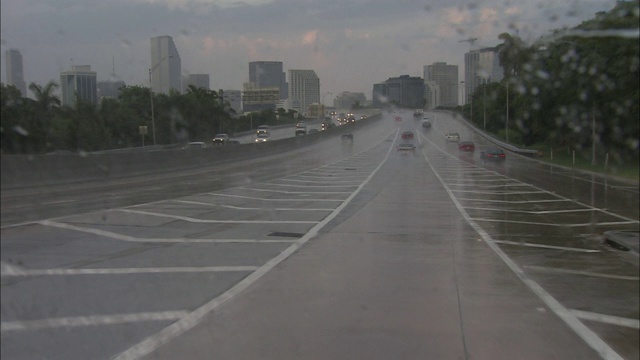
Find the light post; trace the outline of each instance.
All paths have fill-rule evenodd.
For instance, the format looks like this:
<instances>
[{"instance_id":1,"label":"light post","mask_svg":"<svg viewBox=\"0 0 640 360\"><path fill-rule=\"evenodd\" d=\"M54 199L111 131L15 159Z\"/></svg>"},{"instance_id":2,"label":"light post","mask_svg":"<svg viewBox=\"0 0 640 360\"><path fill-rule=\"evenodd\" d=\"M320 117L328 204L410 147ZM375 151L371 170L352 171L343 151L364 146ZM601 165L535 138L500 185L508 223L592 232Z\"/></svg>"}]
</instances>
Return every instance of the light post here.
<instances>
[{"instance_id":1,"label":"light post","mask_svg":"<svg viewBox=\"0 0 640 360\"><path fill-rule=\"evenodd\" d=\"M486 88L487 80L485 77L483 87L483 131L487 132L486 131Z\"/></svg>"},{"instance_id":2,"label":"light post","mask_svg":"<svg viewBox=\"0 0 640 360\"><path fill-rule=\"evenodd\" d=\"M170 55L161 59L156 65L149 69L150 94L151 94L150 98L151 108L152 128L153 138L153 144L155 147L156 143L156 137L155 122L154 111L153 92L152 75L153 71L162 64L164 60L165 60L174 56Z\"/></svg>"},{"instance_id":3,"label":"light post","mask_svg":"<svg viewBox=\"0 0 640 360\"><path fill-rule=\"evenodd\" d=\"M506 87L506 114L505 129L506 141L508 144L509 140L508 124L509 122L509 83L510 79L508 78L506 82L506 84L498 83Z\"/></svg>"}]
</instances>

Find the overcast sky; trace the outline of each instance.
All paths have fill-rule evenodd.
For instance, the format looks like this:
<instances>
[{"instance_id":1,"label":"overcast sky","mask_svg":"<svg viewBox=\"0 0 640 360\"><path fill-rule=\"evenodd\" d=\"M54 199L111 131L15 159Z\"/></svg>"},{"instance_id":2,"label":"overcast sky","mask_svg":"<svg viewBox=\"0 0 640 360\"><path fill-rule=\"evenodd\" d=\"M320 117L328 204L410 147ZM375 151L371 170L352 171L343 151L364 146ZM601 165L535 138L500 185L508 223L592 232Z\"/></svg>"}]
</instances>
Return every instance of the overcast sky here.
<instances>
[{"instance_id":1,"label":"overcast sky","mask_svg":"<svg viewBox=\"0 0 640 360\"><path fill-rule=\"evenodd\" d=\"M285 69L314 69L320 78L322 92L361 91L370 99L373 84L404 74L422 77L423 66L438 62L458 65L463 80L464 55L472 46L463 39L478 38L475 47L494 46L499 43L497 36L503 32L517 33L526 40L533 40L553 29L574 26L600 12L614 8L615 0L493 0L477 1L441 0L1 0L2 82L6 83L5 50L17 48L23 55L26 81L43 85L50 80L59 81L59 73L74 65L91 65L100 80L110 79L114 63L116 77L129 85L138 84L148 86L148 69L150 65L150 37L162 35L172 36L181 58L183 73L206 73L210 75L212 89L240 89L248 79L248 62L253 61L283 61ZM325 95L328 102L333 96Z\"/></svg>"}]
</instances>

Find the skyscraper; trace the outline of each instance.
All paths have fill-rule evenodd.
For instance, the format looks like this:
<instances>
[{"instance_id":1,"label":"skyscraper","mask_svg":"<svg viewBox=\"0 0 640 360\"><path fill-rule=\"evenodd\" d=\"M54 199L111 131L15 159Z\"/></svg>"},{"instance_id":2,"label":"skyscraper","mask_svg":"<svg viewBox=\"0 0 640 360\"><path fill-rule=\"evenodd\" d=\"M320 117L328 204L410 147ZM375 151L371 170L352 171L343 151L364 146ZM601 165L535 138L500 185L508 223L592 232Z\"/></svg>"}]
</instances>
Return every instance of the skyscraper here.
<instances>
[{"instance_id":1,"label":"skyscraper","mask_svg":"<svg viewBox=\"0 0 640 360\"><path fill-rule=\"evenodd\" d=\"M7 85L12 85L16 87L21 93L22 97L27 97L27 90L26 83L24 79L23 59L21 54L19 50L14 49L10 49L5 52L6 60L6 67Z\"/></svg>"},{"instance_id":2,"label":"skyscraper","mask_svg":"<svg viewBox=\"0 0 640 360\"><path fill-rule=\"evenodd\" d=\"M181 60L179 54L171 36L160 36L151 38L151 65L149 72L151 87L154 92L159 93L169 94L171 88L181 93L182 89Z\"/></svg>"},{"instance_id":3,"label":"skyscraper","mask_svg":"<svg viewBox=\"0 0 640 360\"><path fill-rule=\"evenodd\" d=\"M431 105L440 106L448 106L453 107L458 106L458 65L448 65L444 62L436 62L432 64L424 67L424 81L432 81L439 86L439 98L438 103Z\"/></svg>"},{"instance_id":4,"label":"skyscraper","mask_svg":"<svg viewBox=\"0 0 640 360\"><path fill-rule=\"evenodd\" d=\"M249 63L249 82L253 88L271 88L275 87L279 88L280 95L279 96L280 99L286 99L288 94L288 86L287 86L285 73L283 70L283 63L276 61L256 61Z\"/></svg>"},{"instance_id":5,"label":"skyscraper","mask_svg":"<svg viewBox=\"0 0 640 360\"><path fill-rule=\"evenodd\" d=\"M424 104L424 88L425 88L423 79L419 77L411 77L408 75L401 75L400 77L390 78L385 82L386 95L390 104L394 104L402 107L419 108L423 108Z\"/></svg>"},{"instance_id":6,"label":"skyscraper","mask_svg":"<svg viewBox=\"0 0 640 360\"><path fill-rule=\"evenodd\" d=\"M477 87L484 83L498 82L498 81L502 80L504 74L501 65L500 67L497 48L492 47L477 50L473 50L465 54L465 105L468 101Z\"/></svg>"},{"instance_id":7,"label":"skyscraper","mask_svg":"<svg viewBox=\"0 0 640 360\"><path fill-rule=\"evenodd\" d=\"M60 77L60 82L62 93L62 105L75 107L78 98L97 104L97 75L95 71L91 71L90 65L76 65L69 71L61 72Z\"/></svg>"},{"instance_id":8,"label":"skyscraper","mask_svg":"<svg viewBox=\"0 0 640 360\"><path fill-rule=\"evenodd\" d=\"M193 85L197 88L203 88L210 91L210 78L209 74L190 74L184 78L183 85L183 91L186 92L189 85Z\"/></svg>"},{"instance_id":9,"label":"skyscraper","mask_svg":"<svg viewBox=\"0 0 640 360\"><path fill-rule=\"evenodd\" d=\"M303 114L308 113L310 104L320 104L320 84L319 79L314 70L289 70L289 108L297 111Z\"/></svg>"}]
</instances>

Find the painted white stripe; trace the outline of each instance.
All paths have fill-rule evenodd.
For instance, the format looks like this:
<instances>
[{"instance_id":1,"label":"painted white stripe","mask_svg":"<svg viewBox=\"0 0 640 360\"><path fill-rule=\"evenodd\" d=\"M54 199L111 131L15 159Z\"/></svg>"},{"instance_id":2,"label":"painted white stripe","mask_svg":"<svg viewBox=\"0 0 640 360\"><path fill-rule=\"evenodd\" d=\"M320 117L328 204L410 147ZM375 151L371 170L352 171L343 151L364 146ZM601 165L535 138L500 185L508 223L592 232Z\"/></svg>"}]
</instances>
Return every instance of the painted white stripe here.
<instances>
[{"instance_id":1,"label":"painted white stripe","mask_svg":"<svg viewBox=\"0 0 640 360\"><path fill-rule=\"evenodd\" d=\"M490 202L497 203L520 204L527 204L542 203L565 202L572 202L568 199L552 199L530 200L513 201L505 200L484 199L470 198L460 198L458 200L463 201L467 201Z\"/></svg>"},{"instance_id":2,"label":"painted white stripe","mask_svg":"<svg viewBox=\"0 0 640 360\"><path fill-rule=\"evenodd\" d=\"M473 184L478 183L487 183L504 182L508 182L511 180L503 178L502 177L494 179L481 179L471 178L473 179L465 178L461 178L457 177L452 179L449 179L443 176L443 180L446 182L453 181L464 182L468 182Z\"/></svg>"},{"instance_id":3,"label":"painted white stripe","mask_svg":"<svg viewBox=\"0 0 640 360\"><path fill-rule=\"evenodd\" d=\"M532 243L527 243L510 241L502 240L494 240L495 243L511 245L518 246L538 248L551 249L565 251L581 252L588 253L595 253L602 252L599 250L591 249L577 248L557 246L540 244Z\"/></svg>"},{"instance_id":4,"label":"painted white stripe","mask_svg":"<svg viewBox=\"0 0 640 360\"><path fill-rule=\"evenodd\" d=\"M323 176L319 175L305 175L299 174L301 175L297 175L294 177L304 178L321 179L334 178L338 179L349 178L356 178L360 179L364 177L364 175L351 175L347 174L345 175L331 176L327 175Z\"/></svg>"},{"instance_id":5,"label":"painted white stripe","mask_svg":"<svg viewBox=\"0 0 640 360\"><path fill-rule=\"evenodd\" d=\"M572 309L571 312L577 317L581 319L586 320L610 324L625 327L636 329L640 329L640 320L621 317L584 311Z\"/></svg>"},{"instance_id":6,"label":"painted white stripe","mask_svg":"<svg viewBox=\"0 0 640 360\"><path fill-rule=\"evenodd\" d=\"M14 331L30 331L48 328L92 326L107 325L111 325L149 321L176 321L189 314L187 311L166 311L162 312L152 312L127 314L99 315L75 317L66 317L36 320L2 322L0 326L3 333Z\"/></svg>"},{"instance_id":7,"label":"painted white stripe","mask_svg":"<svg viewBox=\"0 0 640 360\"><path fill-rule=\"evenodd\" d=\"M276 186L286 187L297 188L346 188L350 187L354 188L358 186L356 185L302 185L286 184L268 183L269 185Z\"/></svg>"},{"instance_id":8,"label":"painted white stripe","mask_svg":"<svg viewBox=\"0 0 640 360\"><path fill-rule=\"evenodd\" d=\"M525 268L536 271L554 273L577 275L593 277L612 279L623 280L636 281L640 280L640 277L636 276L619 275L611 274L594 273L594 272L576 270L570 269L566 269L554 268L538 266L531 265L529 266L524 266Z\"/></svg>"},{"instance_id":9,"label":"painted white stripe","mask_svg":"<svg viewBox=\"0 0 640 360\"><path fill-rule=\"evenodd\" d=\"M79 275L116 275L139 274L174 273L220 272L251 272L256 270L260 267L254 266L211 266L209 267L175 267L153 268L114 268L92 269L16 269L16 271L3 271L1 275L9 277L14 276L28 276Z\"/></svg>"},{"instance_id":10,"label":"painted white stripe","mask_svg":"<svg viewBox=\"0 0 640 360\"><path fill-rule=\"evenodd\" d=\"M173 200L176 202L181 203L198 205L214 207L220 207L238 210L243 210L266 211L333 211L333 208L262 208L248 207L244 207L229 205L224 205L209 203L181 200Z\"/></svg>"},{"instance_id":11,"label":"painted white stripe","mask_svg":"<svg viewBox=\"0 0 640 360\"><path fill-rule=\"evenodd\" d=\"M266 198L262 198L245 196L228 194L210 193L207 194L213 196L229 197L249 199L255 200L276 201L292 201L290 202L302 201L306 202L313 201L337 202L341 202L344 200L336 199L284 199Z\"/></svg>"},{"instance_id":12,"label":"painted white stripe","mask_svg":"<svg viewBox=\"0 0 640 360\"><path fill-rule=\"evenodd\" d=\"M45 226L50 226L70 230L82 232L109 238L122 241L141 243L286 243L296 241L291 239L283 240L274 239L272 240L235 239L199 239L181 238L177 239L173 238L139 238L98 229L86 228L64 223L55 222L50 220L35 222Z\"/></svg>"},{"instance_id":13,"label":"painted white stripe","mask_svg":"<svg viewBox=\"0 0 640 360\"><path fill-rule=\"evenodd\" d=\"M463 190L451 189L452 192L457 193L471 193L489 195L513 195L534 194L538 194L545 193L547 192L541 191L485 191L467 190Z\"/></svg>"},{"instance_id":14,"label":"painted white stripe","mask_svg":"<svg viewBox=\"0 0 640 360\"><path fill-rule=\"evenodd\" d=\"M268 262L259 269L242 280L225 293L203 305L178 321L170 325L159 332L149 337L119 354L112 360L126 360L139 359L152 352L182 333L194 327L202 321L205 316L223 304L236 296L296 251L310 239L316 236L318 232L338 215L352 200L366 186L388 159L393 147L391 143L389 148L385 157L379 165L360 185L354 192L329 215L314 227L298 241ZM375 145L384 144L384 140ZM394 130L397 137L398 130Z\"/></svg>"},{"instance_id":15,"label":"painted white stripe","mask_svg":"<svg viewBox=\"0 0 640 360\"><path fill-rule=\"evenodd\" d=\"M337 181L339 180L333 181L326 181L328 180L321 181L303 180L286 178L278 179L278 181L302 182L303 183L324 184L349 184L349 186L353 186L356 187L361 183L358 181Z\"/></svg>"},{"instance_id":16,"label":"painted white stripe","mask_svg":"<svg viewBox=\"0 0 640 360\"><path fill-rule=\"evenodd\" d=\"M539 225L545 226L564 227L575 227L598 226L620 225L631 224L636 223L632 221L616 222L608 222L588 223L566 224L562 224L538 222L519 221L511 220L496 219L478 218L470 218L475 221L488 222L515 223L513 224Z\"/></svg>"},{"instance_id":17,"label":"painted white stripe","mask_svg":"<svg viewBox=\"0 0 640 360\"><path fill-rule=\"evenodd\" d=\"M145 211L126 209L115 209L114 211L124 212L142 215L160 217L168 218L185 221L193 223L209 223L232 224L317 224L317 221L294 221L262 220L220 220L198 219L190 217L175 215L158 213Z\"/></svg>"},{"instance_id":18,"label":"painted white stripe","mask_svg":"<svg viewBox=\"0 0 640 360\"><path fill-rule=\"evenodd\" d=\"M78 200L61 200L57 201L54 201L42 203L45 205L51 205L67 203L75 202Z\"/></svg>"},{"instance_id":19,"label":"painted white stripe","mask_svg":"<svg viewBox=\"0 0 640 360\"><path fill-rule=\"evenodd\" d=\"M596 210L590 209L578 209L556 210L549 210L535 211L519 210L504 208L505 209L493 208L466 207L464 209L470 210L493 211L498 212L521 213L531 214L535 215L554 214L564 213L585 212L593 212Z\"/></svg>"},{"instance_id":20,"label":"painted white stripe","mask_svg":"<svg viewBox=\"0 0 640 360\"><path fill-rule=\"evenodd\" d=\"M485 242L518 277L531 290L559 317L579 336L605 360L623 360L623 358L618 354L605 342L581 322L574 315L530 277L510 258L502 250L493 240L491 236L468 215L461 204L440 176L429 160L423 149L422 153L432 171L439 180L463 217L469 224L482 238ZM443 153L444 151L420 133L419 138L423 137Z\"/></svg>"},{"instance_id":21,"label":"painted white stripe","mask_svg":"<svg viewBox=\"0 0 640 360\"><path fill-rule=\"evenodd\" d=\"M275 190L271 189L249 188L241 188L239 189L246 190L264 192L268 192L286 194L338 194L342 195L347 194L351 194L351 192L329 192L315 191L317 192L311 191L300 191L302 192L293 191Z\"/></svg>"},{"instance_id":22,"label":"painted white stripe","mask_svg":"<svg viewBox=\"0 0 640 360\"><path fill-rule=\"evenodd\" d=\"M510 184L488 185L480 185L472 183L461 183L463 184L457 183L459 184L447 184L450 186L469 187L473 187L483 189L494 189L498 188L517 187L529 187L528 185L516 184Z\"/></svg>"}]
</instances>

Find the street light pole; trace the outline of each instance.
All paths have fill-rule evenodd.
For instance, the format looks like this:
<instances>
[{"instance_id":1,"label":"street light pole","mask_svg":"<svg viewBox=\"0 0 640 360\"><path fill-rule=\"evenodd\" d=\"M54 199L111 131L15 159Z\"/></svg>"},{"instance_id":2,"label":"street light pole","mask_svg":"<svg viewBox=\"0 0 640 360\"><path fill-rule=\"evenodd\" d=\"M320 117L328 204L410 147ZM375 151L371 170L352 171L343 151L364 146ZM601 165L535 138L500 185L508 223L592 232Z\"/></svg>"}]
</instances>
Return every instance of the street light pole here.
<instances>
[{"instance_id":1,"label":"street light pole","mask_svg":"<svg viewBox=\"0 0 640 360\"><path fill-rule=\"evenodd\" d=\"M154 106L153 93L152 74L155 69L161 65L163 61L174 56L170 55L163 58L154 66L151 68L149 68L149 72L150 92L151 97L150 95L151 101L150 99L151 113L152 124L153 142L154 147L156 144L156 132L155 127Z\"/></svg>"},{"instance_id":2,"label":"street light pole","mask_svg":"<svg viewBox=\"0 0 640 360\"><path fill-rule=\"evenodd\" d=\"M485 77L484 81L483 90L483 131L486 131L486 83L487 81Z\"/></svg>"},{"instance_id":3,"label":"street light pole","mask_svg":"<svg viewBox=\"0 0 640 360\"><path fill-rule=\"evenodd\" d=\"M509 143L509 134L508 130L509 116L509 83L507 80L506 89L506 120L505 124L506 138L506 142Z\"/></svg>"}]
</instances>

